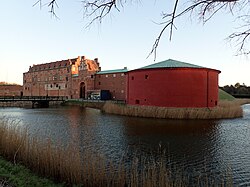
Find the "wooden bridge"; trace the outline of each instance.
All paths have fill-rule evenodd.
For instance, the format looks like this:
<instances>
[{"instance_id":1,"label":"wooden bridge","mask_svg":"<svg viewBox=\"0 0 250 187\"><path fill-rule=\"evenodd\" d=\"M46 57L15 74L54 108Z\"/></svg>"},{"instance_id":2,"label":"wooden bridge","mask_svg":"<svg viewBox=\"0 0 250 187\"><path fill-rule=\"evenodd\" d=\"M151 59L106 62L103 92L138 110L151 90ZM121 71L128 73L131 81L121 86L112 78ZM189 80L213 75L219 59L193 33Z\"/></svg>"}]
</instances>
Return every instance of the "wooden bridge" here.
<instances>
[{"instance_id":1,"label":"wooden bridge","mask_svg":"<svg viewBox=\"0 0 250 187\"><path fill-rule=\"evenodd\" d=\"M49 102L54 101L63 102L68 98L61 96L0 96L0 102L30 102L28 101L32 102L32 108L36 107L34 106L43 107L49 107Z\"/></svg>"}]
</instances>

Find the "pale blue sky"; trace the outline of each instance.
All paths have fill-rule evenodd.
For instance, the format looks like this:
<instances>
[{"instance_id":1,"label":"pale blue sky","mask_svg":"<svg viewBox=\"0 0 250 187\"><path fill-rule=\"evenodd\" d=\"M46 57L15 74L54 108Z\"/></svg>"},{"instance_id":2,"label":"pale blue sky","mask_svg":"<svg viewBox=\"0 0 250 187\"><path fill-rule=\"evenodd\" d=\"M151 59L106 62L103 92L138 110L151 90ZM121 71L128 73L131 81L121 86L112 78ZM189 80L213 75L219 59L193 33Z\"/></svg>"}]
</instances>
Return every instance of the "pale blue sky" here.
<instances>
[{"instance_id":1,"label":"pale blue sky","mask_svg":"<svg viewBox=\"0 0 250 187\"><path fill-rule=\"evenodd\" d=\"M58 1L60 7L56 11L59 19L51 18L46 6L40 10L39 6L31 7L37 0L27 0L20 2L20 0L0 1L0 81L3 81L22 84L22 78L23 72L27 72L30 65L44 63L76 57L80 55L92 59L98 57L101 64L102 70L122 68L126 66L130 69L134 69L154 63L154 56L146 58L162 26L153 23L161 21L160 13L165 10L171 9L173 5L170 1L163 0L149 1L141 1L142 3L126 5L119 13L115 11L104 20L102 24L95 24L90 28L86 30L84 27L87 22L83 17L80 1ZM156 62L162 61L170 58L198 65L217 69L222 71L219 78L219 85L234 84L237 82L244 83L250 86L250 62L249 57L243 56L235 57L236 49L234 43L230 43L225 39L239 24L235 22L233 16L222 13L215 16L211 21L204 25L194 18L192 19L188 16L182 18L176 22L177 30L174 31L173 37L171 43L169 40L169 34L167 31L163 36L158 49Z\"/></svg>"}]
</instances>

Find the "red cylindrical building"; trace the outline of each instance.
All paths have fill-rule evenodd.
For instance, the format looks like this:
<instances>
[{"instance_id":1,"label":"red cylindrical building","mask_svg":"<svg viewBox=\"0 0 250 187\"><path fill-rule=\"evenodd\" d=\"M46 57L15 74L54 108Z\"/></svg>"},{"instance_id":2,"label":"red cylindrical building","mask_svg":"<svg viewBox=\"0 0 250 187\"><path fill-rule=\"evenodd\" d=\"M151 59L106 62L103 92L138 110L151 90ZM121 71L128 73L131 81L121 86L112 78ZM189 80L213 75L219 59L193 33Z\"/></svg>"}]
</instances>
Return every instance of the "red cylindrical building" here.
<instances>
[{"instance_id":1,"label":"red cylindrical building","mask_svg":"<svg viewBox=\"0 0 250 187\"><path fill-rule=\"evenodd\" d=\"M127 81L127 103L133 105L144 105L166 107L215 107L218 102L218 75L220 71L190 64L169 59L169 60L164 61L134 70L128 72Z\"/></svg>"}]
</instances>

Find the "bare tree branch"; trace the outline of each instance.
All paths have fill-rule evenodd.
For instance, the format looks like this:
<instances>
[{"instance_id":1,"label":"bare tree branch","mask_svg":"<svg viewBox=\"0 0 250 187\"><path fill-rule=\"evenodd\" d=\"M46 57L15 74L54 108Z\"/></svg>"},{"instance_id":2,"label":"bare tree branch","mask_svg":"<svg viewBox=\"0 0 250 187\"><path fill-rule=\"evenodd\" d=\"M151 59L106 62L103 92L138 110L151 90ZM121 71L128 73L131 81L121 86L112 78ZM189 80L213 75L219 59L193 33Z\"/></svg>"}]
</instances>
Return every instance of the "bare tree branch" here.
<instances>
[{"instance_id":1,"label":"bare tree branch","mask_svg":"<svg viewBox=\"0 0 250 187\"><path fill-rule=\"evenodd\" d=\"M55 13L55 5L58 9L58 5L56 1L57 0L52 0L48 5L49 8L50 6L50 11L49 12L54 16L58 18Z\"/></svg>"},{"instance_id":2,"label":"bare tree branch","mask_svg":"<svg viewBox=\"0 0 250 187\"><path fill-rule=\"evenodd\" d=\"M42 0L39 0L32 5L35 6L39 4L41 9L42 7L43 6L48 6L50 8L49 13L54 17L58 18L58 17L55 12L55 7L58 8L58 5L56 0L51 0L48 2L44 4L42 2Z\"/></svg>"},{"instance_id":3,"label":"bare tree branch","mask_svg":"<svg viewBox=\"0 0 250 187\"><path fill-rule=\"evenodd\" d=\"M117 5L117 0L108 0L110 1L104 0L96 0L91 2L86 0L82 1L82 2L84 9L84 17L93 17L91 21L87 24L87 28L88 27L96 21L98 21L101 23L104 17L105 17L111 12L112 8L117 9L115 10L120 11Z\"/></svg>"},{"instance_id":4,"label":"bare tree branch","mask_svg":"<svg viewBox=\"0 0 250 187\"><path fill-rule=\"evenodd\" d=\"M234 40L236 41L236 45L239 46L238 49L238 54L250 54L250 50L245 48L245 46L247 42L247 40L250 36L250 29L248 29L242 32L237 32L233 33L230 35L228 37L229 40Z\"/></svg>"},{"instance_id":5,"label":"bare tree branch","mask_svg":"<svg viewBox=\"0 0 250 187\"><path fill-rule=\"evenodd\" d=\"M149 54L148 57L154 53L154 61L156 58L156 53L159 43L160 40L167 28L170 28L170 34L169 32L170 39L171 41L173 33L174 21L180 17L188 13L193 14L194 10L198 9L198 18L202 19L204 24L205 23L209 20L218 12L224 8L229 8L231 13L232 12L232 8L239 0L195 0L188 6L182 10L177 13L176 14L177 8L178 0L175 0L174 8L173 9L172 13L167 13L163 14L163 19L166 19L166 21L161 23L160 24L164 25L153 45L152 49ZM248 34L244 41L243 39L242 41L244 46L245 41L248 37L249 36Z\"/></svg>"},{"instance_id":6,"label":"bare tree branch","mask_svg":"<svg viewBox=\"0 0 250 187\"><path fill-rule=\"evenodd\" d=\"M231 13L233 16L236 12L237 17L244 23L242 27L236 32L227 37L231 41L236 41L238 48L238 53L250 54L250 49L245 48L246 44L250 37L250 0L187 0L183 7L179 7L180 2L179 0L175 0L173 6L172 12L168 13L163 13L162 17L163 21L159 23L162 27L156 39L153 44L151 51L149 53L148 57L154 53L154 61L156 58L156 54L159 43L162 37L169 27L169 40L172 40L173 30L177 28L174 23L181 17L188 13L192 16L194 12L198 13L194 17L201 19L204 24L211 19L220 11L225 11ZM119 11L121 7L129 1L127 0L81 0L84 10L84 17L90 18L90 22L86 26L88 27L96 21L101 23L104 18L114 10ZM56 17L55 10L58 6L56 0L49 0L47 4L43 4L48 6L52 15ZM40 4L40 7L43 7L42 0L38 0L33 6ZM129 0L132 1L139 1L137 0Z\"/></svg>"}]
</instances>

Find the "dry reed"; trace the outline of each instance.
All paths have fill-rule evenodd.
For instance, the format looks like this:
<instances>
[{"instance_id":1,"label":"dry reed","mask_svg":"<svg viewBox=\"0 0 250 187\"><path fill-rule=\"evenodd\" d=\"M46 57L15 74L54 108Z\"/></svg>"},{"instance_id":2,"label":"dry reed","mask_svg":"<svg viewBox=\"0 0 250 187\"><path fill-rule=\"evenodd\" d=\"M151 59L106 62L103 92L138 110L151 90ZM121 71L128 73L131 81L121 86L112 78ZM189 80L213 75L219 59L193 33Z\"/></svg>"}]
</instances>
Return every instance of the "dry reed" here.
<instances>
[{"instance_id":1,"label":"dry reed","mask_svg":"<svg viewBox=\"0 0 250 187\"><path fill-rule=\"evenodd\" d=\"M160 118L173 119L216 119L235 118L243 116L243 111L241 107L242 104L250 103L249 98L244 100L226 101L220 101L218 106L213 108L172 108L164 107L148 106L128 105L122 104L118 104L111 102L106 102L102 109L104 112L109 113L121 115L140 117Z\"/></svg>"},{"instance_id":2,"label":"dry reed","mask_svg":"<svg viewBox=\"0 0 250 187\"><path fill-rule=\"evenodd\" d=\"M189 180L181 175L175 174L173 179L173 172L170 172L167 166L164 155L157 159L153 157L148 159L142 156L134 156L129 167L122 160L115 166L111 161L96 153L89 151L81 152L75 144L70 144L66 147L59 145L55 146L49 139L46 141L42 141L34 137L29 137L27 129L26 130L22 130L16 126L15 122L10 122L6 120L2 120L0 123L0 152L2 155L15 163L21 163L40 175L52 178L56 181L63 182L68 186L75 184L86 186L126 186L137 187L141 186L145 187L158 186L187 186ZM209 186L213 183L208 182L205 186ZM224 183L223 181L217 185L220 186ZM196 184L199 186L200 182Z\"/></svg>"}]
</instances>

